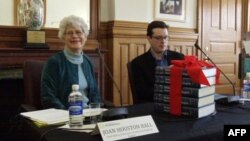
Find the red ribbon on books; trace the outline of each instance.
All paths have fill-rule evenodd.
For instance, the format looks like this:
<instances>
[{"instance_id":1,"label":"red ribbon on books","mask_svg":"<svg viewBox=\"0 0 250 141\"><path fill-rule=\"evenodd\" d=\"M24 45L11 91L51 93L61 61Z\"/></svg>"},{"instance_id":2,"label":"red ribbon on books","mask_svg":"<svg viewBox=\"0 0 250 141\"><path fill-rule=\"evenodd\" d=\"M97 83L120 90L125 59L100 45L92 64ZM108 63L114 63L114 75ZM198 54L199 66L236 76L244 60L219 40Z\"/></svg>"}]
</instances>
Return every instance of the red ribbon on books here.
<instances>
[{"instance_id":1,"label":"red ribbon on books","mask_svg":"<svg viewBox=\"0 0 250 141\"><path fill-rule=\"evenodd\" d=\"M181 100L182 94L181 96L182 84L182 73L184 69L186 70L189 76L192 80L192 81L197 83L206 85L210 85L206 77L203 73L202 69L203 67L210 68L215 67L214 65L204 61L198 61L197 57L195 56L185 56L184 60L172 60L170 63L174 65L170 68L170 113L174 115L181 115ZM220 73L217 67L216 72L216 84L220 83L219 82L219 79Z\"/></svg>"}]
</instances>

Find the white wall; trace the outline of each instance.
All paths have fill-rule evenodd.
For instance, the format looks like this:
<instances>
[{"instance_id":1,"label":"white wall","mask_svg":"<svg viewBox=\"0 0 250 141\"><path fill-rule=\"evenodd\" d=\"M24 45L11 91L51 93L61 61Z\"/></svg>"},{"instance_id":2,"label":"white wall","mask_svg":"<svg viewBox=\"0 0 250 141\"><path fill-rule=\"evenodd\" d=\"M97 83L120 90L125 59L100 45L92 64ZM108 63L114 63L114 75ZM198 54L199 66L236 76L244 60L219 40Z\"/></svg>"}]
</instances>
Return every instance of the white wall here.
<instances>
[{"instance_id":1,"label":"white wall","mask_svg":"<svg viewBox=\"0 0 250 141\"><path fill-rule=\"evenodd\" d=\"M153 20L155 20L154 13L155 8L154 5L155 0L101 0L101 21L102 21L123 20L128 21L149 22ZM196 23L197 19L197 0L186 0L186 13L185 20L186 21L182 22L164 21L168 24L173 27L195 28L197 27ZM113 12L112 16L110 16L111 11L112 12Z\"/></svg>"},{"instance_id":2,"label":"white wall","mask_svg":"<svg viewBox=\"0 0 250 141\"><path fill-rule=\"evenodd\" d=\"M0 25L14 25L14 0L0 0Z\"/></svg>"},{"instance_id":3,"label":"white wall","mask_svg":"<svg viewBox=\"0 0 250 141\"><path fill-rule=\"evenodd\" d=\"M115 19L114 4L115 6L114 1L115 0L101 0L100 16L100 20L103 21L111 21Z\"/></svg>"},{"instance_id":4,"label":"white wall","mask_svg":"<svg viewBox=\"0 0 250 141\"><path fill-rule=\"evenodd\" d=\"M84 18L89 25L89 0L47 0L46 19L45 27L55 27L57 28L61 19L66 16L73 14ZM0 0L0 25L14 25L14 1L16 0Z\"/></svg>"},{"instance_id":5,"label":"white wall","mask_svg":"<svg viewBox=\"0 0 250 141\"><path fill-rule=\"evenodd\" d=\"M89 4L90 6L89 0L47 0L46 3L47 7L46 11L47 15L46 16L46 20L45 27L59 27L59 23L62 19L63 17L71 15L76 15L81 17L87 22L88 26L90 21L89 12Z\"/></svg>"},{"instance_id":6,"label":"white wall","mask_svg":"<svg viewBox=\"0 0 250 141\"><path fill-rule=\"evenodd\" d=\"M115 20L132 21L145 22L149 22L155 19L154 16L154 0L101 0L101 8L100 17L101 21L110 21ZM197 0L186 0L186 16L184 22L180 22L166 21L166 23L173 27L196 28L197 28L196 22L197 20ZM14 0L0 0L0 25L14 25ZM58 24L62 16L60 16L62 13L67 15L72 14L68 11L70 11L55 4L57 6L53 7L48 6L47 11L46 26L58 27ZM74 4L76 3L71 1L82 1L80 0L70 0L71 3L66 3L61 0L57 0L59 4L64 4L67 6L70 4ZM80 12L84 8L79 8L75 5L68 7L76 10L76 13ZM55 3L55 0L47 0L47 3ZM48 13L53 13L52 16ZM67 11L65 14L63 11Z\"/></svg>"},{"instance_id":7,"label":"white wall","mask_svg":"<svg viewBox=\"0 0 250 141\"><path fill-rule=\"evenodd\" d=\"M115 0L115 20L126 20L131 21L148 22L152 20L153 5L153 1L151 0L125 0L127 1L121 0Z\"/></svg>"}]
</instances>

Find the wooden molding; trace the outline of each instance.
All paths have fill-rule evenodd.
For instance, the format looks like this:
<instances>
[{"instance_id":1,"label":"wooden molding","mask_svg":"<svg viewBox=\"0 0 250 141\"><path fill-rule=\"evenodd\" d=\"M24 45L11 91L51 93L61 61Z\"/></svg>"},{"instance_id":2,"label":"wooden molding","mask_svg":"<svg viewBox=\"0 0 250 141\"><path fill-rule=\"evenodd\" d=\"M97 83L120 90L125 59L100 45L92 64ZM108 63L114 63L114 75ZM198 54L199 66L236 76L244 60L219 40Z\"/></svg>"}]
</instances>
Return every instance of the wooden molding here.
<instances>
[{"instance_id":1,"label":"wooden molding","mask_svg":"<svg viewBox=\"0 0 250 141\"><path fill-rule=\"evenodd\" d=\"M145 38L146 36L146 32L148 23L142 22L121 21L120 21L112 21L108 22L101 22L101 29L100 34L101 39L114 38ZM183 36L185 40L192 40L197 39L198 34L197 33L197 29L185 28L171 27L170 26L169 31L170 40L176 40L180 39L183 40Z\"/></svg>"},{"instance_id":2,"label":"wooden molding","mask_svg":"<svg viewBox=\"0 0 250 141\"><path fill-rule=\"evenodd\" d=\"M120 21L112 21L108 22L101 22L101 38L117 38L122 37L122 38L126 37L127 38L144 38L146 34L146 31L147 23L138 22Z\"/></svg>"},{"instance_id":3,"label":"wooden molding","mask_svg":"<svg viewBox=\"0 0 250 141\"><path fill-rule=\"evenodd\" d=\"M0 26L0 49L20 48L24 48L23 47L26 41L26 35L27 27L21 26ZM62 40L58 38L58 29L56 28L43 28L40 30L45 31L46 41L46 42L49 47L49 49L57 50L61 50L64 46L64 44ZM97 47L99 47L99 41L96 39L88 39L85 46L84 50L93 50Z\"/></svg>"}]
</instances>

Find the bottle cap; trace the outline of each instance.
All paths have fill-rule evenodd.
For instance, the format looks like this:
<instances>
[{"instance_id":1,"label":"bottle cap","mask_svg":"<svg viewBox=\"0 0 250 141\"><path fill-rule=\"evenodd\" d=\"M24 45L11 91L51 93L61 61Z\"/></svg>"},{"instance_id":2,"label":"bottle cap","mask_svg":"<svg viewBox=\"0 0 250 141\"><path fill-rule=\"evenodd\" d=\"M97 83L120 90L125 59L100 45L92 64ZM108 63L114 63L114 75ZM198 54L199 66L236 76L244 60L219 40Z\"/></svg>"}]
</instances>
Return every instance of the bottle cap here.
<instances>
[{"instance_id":1,"label":"bottle cap","mask_svg":"<svg viewBox=\"0 0 250 141\"><path fill-rule=\"evenodd\" d=\"M77 84L73 84L72 86L72 90L76 91L79 90L79 85Z\"/></svg>"}]
</instances>

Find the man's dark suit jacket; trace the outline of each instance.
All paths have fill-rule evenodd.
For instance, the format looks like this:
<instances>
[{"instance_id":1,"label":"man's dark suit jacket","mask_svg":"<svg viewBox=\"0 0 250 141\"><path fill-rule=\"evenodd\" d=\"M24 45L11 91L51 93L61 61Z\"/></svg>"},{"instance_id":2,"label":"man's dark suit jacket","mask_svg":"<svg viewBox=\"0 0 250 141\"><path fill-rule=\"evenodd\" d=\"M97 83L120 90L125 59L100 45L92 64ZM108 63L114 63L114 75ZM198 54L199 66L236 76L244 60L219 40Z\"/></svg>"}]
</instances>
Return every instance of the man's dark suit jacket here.
<instances>
[{"instance_id":1,"label":"man's dark suit jacket","mask_svg":"<svg viewBox=\"0 0 250 141\"><path fill-rule=\"evenodd\" d=\"M133 102L136 103L149 102L153 102L154 89L155 73L156 61L152 54L151 54L150 50L132 60L131 65L132 74L134 89L135 87L135 95L133 92ZM167 59L168 65L171 65L171 60L180 60L184 59L184 55L180 53L168 50L167 53Z\"/></svg>"}]
</instances>

